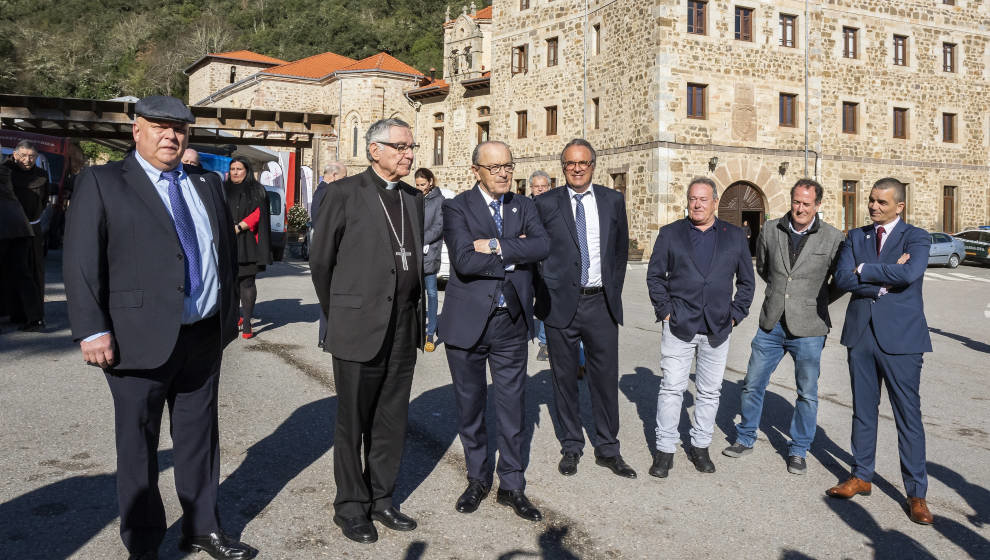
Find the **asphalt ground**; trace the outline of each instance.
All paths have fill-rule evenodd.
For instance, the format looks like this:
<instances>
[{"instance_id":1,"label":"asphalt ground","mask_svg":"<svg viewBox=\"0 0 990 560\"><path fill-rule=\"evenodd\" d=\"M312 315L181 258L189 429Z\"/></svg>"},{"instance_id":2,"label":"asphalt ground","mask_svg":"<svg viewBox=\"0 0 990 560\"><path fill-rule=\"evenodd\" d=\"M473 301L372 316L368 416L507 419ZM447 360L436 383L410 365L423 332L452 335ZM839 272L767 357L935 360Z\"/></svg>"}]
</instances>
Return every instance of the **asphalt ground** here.
<instances>
[{"instance_id":1,"label":"asphalt ground","mask_svg":"<svg viewBox=\"0 0 990 560\"><path fill-rule=\"evenodd\" d=\"M531 345L526 404L529 460L527 493L546 515L543 523L528 523L495 502L494 491L473 515L456 513L453 505L466 483L461 446L456 437L455 406L443 348L419 355L410 408L410 424L397 493L402 510L420 521L418 530L406 534L382 528L379 543L363 546L344 539L331 519L333 498L332 453L336 401L329 356L316 347L317 304L305 261L277 263L259 278L254 340L236 340L224 355L220 402L222 459L220 509L225 529L261 550L260 558L442 558L477 559L554 558L990 558L990 391L986 377L990 348L990 267L964 265L957 269L930 268L925 283L926 309L935 351L925 356L921 390L928 449L929 503L936 520L932 528L912 524L903 510L904 493L898 465L895 429L888 402L883 400L873 496L840 501L825 497L824 490L848 476L851 405L846 353L838 342L847 296L831 306L835 327L823 350L818 431L808 459L808 475L790 475L785 468L787 432L795 396L792 364L786 357L771 380L755 452L737 460L719 454L734 435L740 392L762 295L760 284L750 316L734 331L712 449L717 473L698 474L679 449L669 479L649 477L659 377L659 331L647 296L643 266L630 266L624 293L626 324L620 331L620 402L622 454L639 473L637 480L622 479L595 465L590 443L574 477L559 476L551 375L547 362L535 362L537 345ZM9 322L0 324L0 558L126 558L120 541L115 492L112 403L101 371L85 365L69 333L57 251L49 255L46 333L19 333ZM180 511L173 484L167 414L160 450L161 485L171 525L161 552L164 559L186 558L177 548ZM687 394L680 430L686 442L693 397ZM586 389L582 383L582 409L591 410Z\"/></svg>"}]
</instances>

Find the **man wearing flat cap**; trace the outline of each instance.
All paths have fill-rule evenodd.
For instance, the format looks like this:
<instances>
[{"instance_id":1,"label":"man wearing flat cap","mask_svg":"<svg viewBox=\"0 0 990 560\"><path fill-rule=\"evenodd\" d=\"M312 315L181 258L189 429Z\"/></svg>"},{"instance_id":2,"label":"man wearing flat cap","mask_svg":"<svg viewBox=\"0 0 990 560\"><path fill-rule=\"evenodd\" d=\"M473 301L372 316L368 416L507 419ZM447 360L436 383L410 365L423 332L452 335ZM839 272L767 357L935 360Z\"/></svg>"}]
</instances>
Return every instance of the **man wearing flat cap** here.
<instances>
[{"instance_id":1,"label":"man wearing flat cap","mask_svg":"<svg viewBox=\"0 0 990 560\"><path fill-rule=\"evenodd\" d=\"M73 337L80 345L85 363L103 368L114 402L120 533L131 558L155 559L167 528L165 512L158 486L157 454L163 407L169 405L176 491L183 510L181 550L203 550L215 558L252 558L258 551L223 534L218 520L219 452L217 398L222 351L237 333L236 254L232 222L216 175L187 173L180 161L194 117L180 99L152 95L138 101L132 131L136 149L123 160L85 169L78 177L67 222L63 269Z\"/></svg>"}]
</instances>

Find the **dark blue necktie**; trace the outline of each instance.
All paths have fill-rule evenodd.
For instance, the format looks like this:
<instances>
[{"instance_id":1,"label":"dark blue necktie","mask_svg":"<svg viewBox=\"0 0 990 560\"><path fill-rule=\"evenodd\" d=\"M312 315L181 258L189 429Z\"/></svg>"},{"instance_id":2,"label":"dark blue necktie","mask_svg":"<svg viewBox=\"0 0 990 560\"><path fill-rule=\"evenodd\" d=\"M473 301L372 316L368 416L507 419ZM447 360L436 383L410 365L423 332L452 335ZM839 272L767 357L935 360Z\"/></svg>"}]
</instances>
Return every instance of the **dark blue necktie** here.
<instances>
[{"instance_id":1,"label":"dark blue necktie","mask_svg":"<svg viewBox=\"0 0 990 560\"><path fill-rule=\"evenodd\" d=\"M590 193L574 194L573 197L576 202L575 221L581 260L581 286L587 286L589 279L590 258L587 234L586 214L582 202L582 198Z\"/></svg>"},{"instance_id":2,"label":"dark blue necktie","mask_svg":"<svg viewBox=\"0 0 990 560\"><path fill-rule=\"evenodd\" d=\"M500 211L501 201L496 199L491 202L490 206L493 210L493 216L497 231L498 237L501 237L503 232L503 220ZM504 294L500 291L499 295L498 306L501 307L505 307L506 305Z\"/></svg>"},{"instance_id":3,"label":"dark blue necktie","mask_svg":"<svg viewBox=\"0 0 990 560\"><path fill-rule=\"evenodd\" d=\"M186 295L198 293L202 287L201 262L195 225L185 199L182 194L179 178L180 174L178 170L162 172L161 177L168 181L168 194L172 211L174 223L184 255L185 272L184 291Z\"/></svg>"}]
</instances>

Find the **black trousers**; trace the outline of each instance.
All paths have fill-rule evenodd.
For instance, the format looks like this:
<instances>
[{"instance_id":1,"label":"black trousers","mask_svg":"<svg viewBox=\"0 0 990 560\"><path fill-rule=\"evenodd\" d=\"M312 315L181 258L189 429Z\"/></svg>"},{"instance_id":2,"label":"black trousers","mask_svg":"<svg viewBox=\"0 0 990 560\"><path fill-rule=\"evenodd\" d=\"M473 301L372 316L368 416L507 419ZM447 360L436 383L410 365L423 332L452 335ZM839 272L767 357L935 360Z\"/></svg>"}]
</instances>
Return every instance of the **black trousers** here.
<instances>
[{"instance_id":1,"label":"black trousers","mask_svg":"<svg viewBox=\"0 0 990 560\"><path fill-rule=\"evenodd\" d=\"M392 500L405 440L410 392L416 360L417 337L416 302L394 307L383 347L377 356L369 362L356 362L333 358L333 370L338 402L334 441L334 473L337 492L334 502L335 513L342 517L367 517L371 511L382 511L393 506Z\"/></svg>"},{"instance_id":2,"label":"black trousers","mask_svg":"<svg viewBox=\"0 0 990 560\"><path fill-rule=\"evenodd\" d=\"M446 344L446 354L452 377L459 420L458 428L465 455L468 478L490 486L493 478L488 458L488 438L485 417L487 393L486 361L490 367L495 399L499 458L496 467L502 490L521 490L525 488L525 464L523 454L525 423L525 388L528 351L527 347L528 329L524 316L519 313L514 321L508 312L500 311L490 317L478 343L471 349L459 348Z\"/></svg>"},{"instance_id":3,"label":"black trousers","mask_svg":"<svg viewBox=\"0 0 990 560\"><path fill-rule=\"evenodd\" d=\"M596 435L593 442L597 456L608 457L620 455L618 436L619 424L618 397L618 326L610 317L604 292L592 295L580 295L576 315L566 328L545 327L553 377L557 421L560 428L561 452L583 453L584 440L579 405L578 379L579 345L583 340L586 357L585 378L589 388Z\"/></svg>"},{"instance_id":4,"label":"black trousers","mask_svg":"<svg viewBox=\"0 0 990 560\"><path fill-rule=\"evenodd\" d=\"M42 299L38 297L35 274L29 255L32 248L33 238L27 237L0 240L0 262L2 266L0 273L0 286L4 291L0 294L0 298L4 298L5 309L13 322L30 322L42 320L43 316L43 306Z\"/></svg>"},{"instance_id":5,"label":"black trousers","mask_svg":"<svg viewBox=\"0 0 990 560\"><path fill-rule=\"evenodd\" d=\"M43 310L43 306L45 289L45 241L46 235L39 224L35 224L31 226L34 230L34 237L30 238L28 259L36 289L35 296L37 301L34 305Z\"/></svg>"},{"instance_id":6,"label":"black trousers","mask_svg":"<svg viewBox=\"0 0 990 560\"><path fill-rule=\"evenodd\" d=\"M241 304L241 316L244 320L242 331L247 333L252 332L250 322L253 315L257 297L256 275L245 275L238 278Z\"/></svg>"},{"instance_id":7,"label":"black trousers","mask_svg":"<svg viewBox=\"0 0 990 560\"><path fill-rule=\"evenodd\" d=\"M218 530L217 499L219 480L219 452L217 399L222 350L219 314L181 328L175 348L165 364L154 370L124 370L107 372L106 377L114 400L117 459L117 487L121 521L121 536L125 546L131 553L158 549L167 528L164 508L158 485L159 466L158 459L159 434L164 404L168 405L171 419L170 432L173 441L174 473L176 489L183 512L182 531L188 535L204 535Z\"/></svg>"}]
</instances>

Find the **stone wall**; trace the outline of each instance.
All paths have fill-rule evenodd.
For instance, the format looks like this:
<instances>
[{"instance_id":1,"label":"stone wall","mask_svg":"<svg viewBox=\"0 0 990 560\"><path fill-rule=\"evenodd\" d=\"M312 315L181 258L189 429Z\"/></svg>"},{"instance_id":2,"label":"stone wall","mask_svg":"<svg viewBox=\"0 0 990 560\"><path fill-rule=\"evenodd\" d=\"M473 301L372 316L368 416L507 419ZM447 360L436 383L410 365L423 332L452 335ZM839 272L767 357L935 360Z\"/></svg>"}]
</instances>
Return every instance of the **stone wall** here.
<instances>
[{"instance_id":1,"label":"stone wall","mask_svg":"<svg viewBox=\"0 0 990 560\"><path fill-rule=\"evenodd\" d=\"M235 69L235 83L270 67L270 64L253 63L245 61L224 61L216 59L212 59L189 75L189 81L188 100L190 104L197 104L212 94L231 84L230 77L231 67Z\"/></svg>"}]
</instances>

